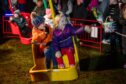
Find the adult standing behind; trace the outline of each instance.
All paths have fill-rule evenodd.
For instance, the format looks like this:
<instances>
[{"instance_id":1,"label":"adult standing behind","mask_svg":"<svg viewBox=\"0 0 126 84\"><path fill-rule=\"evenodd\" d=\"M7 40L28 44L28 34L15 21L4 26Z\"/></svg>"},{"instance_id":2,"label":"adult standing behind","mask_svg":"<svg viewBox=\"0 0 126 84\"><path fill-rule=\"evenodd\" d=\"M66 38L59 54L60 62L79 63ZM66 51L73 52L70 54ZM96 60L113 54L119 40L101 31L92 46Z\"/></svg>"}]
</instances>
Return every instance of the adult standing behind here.
<instances>
[{"instance_id":1,"label":"adult standing behind","mask_svg":"<svg viewBox=\"0 0 126 84\"><path fill-rule=\"evenodd\" d=\"M20 11L25 11L26 0L18 0L18 6L20 7L18 7Z\"/></svg>"},{"instance_id":2,"label":"adult standing behind","mask_svg":"<svg viewBox=\"0 0 126 84\"><path fill-rule=\"evenodd\" d=\"M38 16L42 16L42 18L45 14L45 11L43 1L41 0L37 0L36 5L36 6L32 12L35 12Z\"/></svg>"},{"instance_id":3,"label":"adult standing behind","mask_svg":"<svg viewBox=\"0 0 126 84\"><path fill-rule=\"evenodd\" d=\"M65 15L69 16L72 12L73 9L73 5L71 0L60 0L61 10Z\"/></svg>"},{"instance_id":4,"label":"adult standing behind","mask_svg":"<svg viewBox=\"0 0 126 84\"><path fill-rule=\"evenodd\" d=\"M86 19L88 16L88 12L83 1L84 0L76 0L74 4L72 16L74 18Z\"/></svg>"},{"instance_id":5,"label":"adult standing behind","mask_svg":"<svg viewBox=\"0 0 126 84\"><path fill-rule=\"evenodd\" d=\"M121 42L121 36L115 33L116 32L114 31L119 32L121 33L122 29L120 24L119 23L120 15L120 11L119 7L118 0L109 0L109 4L106 8L106 9L104 13L104 19L107 19L105 18L110 17L108 20L112 22L113 22L112 27L112 28L114 32L113 31L110 35L110 40L111 54L114 56L120 55L122 53L121 48L122 47Z\"/></svg>"},{"instance_id":6,"label":"adult standing behind","mask_svg":"<svg viewBox=\"0 0 126 84\"><path fill-rule=\"evenodd\" d=\"M121 8L122 20L121 18L120 22L122 26L122 34L126 35L126 4L123 4ZM125 65L124 63L124 68L126 68L126 37L124 36L122 36L122 52L124 57Z\"/></svg>"}]
</instances>

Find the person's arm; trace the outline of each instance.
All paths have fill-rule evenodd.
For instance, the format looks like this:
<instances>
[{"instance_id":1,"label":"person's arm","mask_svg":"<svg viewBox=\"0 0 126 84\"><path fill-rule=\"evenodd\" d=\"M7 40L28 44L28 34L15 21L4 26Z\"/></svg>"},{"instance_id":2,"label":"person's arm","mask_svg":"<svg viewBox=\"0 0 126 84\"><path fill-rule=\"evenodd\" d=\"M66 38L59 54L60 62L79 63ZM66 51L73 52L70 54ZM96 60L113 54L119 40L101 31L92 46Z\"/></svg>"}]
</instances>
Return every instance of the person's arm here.
<instances>
[{"instance_id":1,"label":"person's arm","mask_svg":"<svg viewBox=\"0 0 126 84\"><path fill-rule=\"evenodd\" d=\"M37 38L38 38L38 34L36 29L33 28L32 31L32 42L36 42Z\"/></svg>"},{"instance_id":2,"label":"person's arm","mask_svg":"<svg viewBox=\"0 0 126 84\"><path fill-rule=\"evenodd\" d=\"M72 13L73 8L73 4L72 4L71 0L68 0L67 6L68 4L68 10L66 11L66 15L70 15L68 14Z\"/></svg>"},{"instance_id":3,"label":"person's arm","mask_svg":"<svg viewBox=\"0 0 126 84\"><path fill-rule=\"evenodd\" d=\"M90 33L91 31L91 27L90 29L88 25L84 26L83 25L79 28L76 28L69 24L68 27L70 28L72 35L80 34L81 33L85 31L85 32Z\"/></svg>"},{"instance_id":4,"label":"person's arm","mask_svg":"<svg viewBox=\"0 0 126 84\"><path fill-rule=\"evenodd\" d=\"M72 35L75 35L80 33L84 31L83 27L77 28L73 27L71 24L67 24L66 27L69 27Z\"/></svg>"},{"instance_id":5,"label":"person's arm","mask_svg":"<svg viewBox=\"0 0 126 84\"><path fill-rule=\"evenodd\" d=\"M32 12L37 12L37 7L35 7Z\"/></svg>"},{"instance_id":6,"label":"person's arm","mask_svg":"<svg viewBox=\"0 0 126 84\"><path fill-rule=\"evenodd\" d=\"M53 33L53 38L52 43L53 41L54 48L56 52L60 50L59 48L59 44L57 36L54 34Z\"/></svg>"}]
</instances>

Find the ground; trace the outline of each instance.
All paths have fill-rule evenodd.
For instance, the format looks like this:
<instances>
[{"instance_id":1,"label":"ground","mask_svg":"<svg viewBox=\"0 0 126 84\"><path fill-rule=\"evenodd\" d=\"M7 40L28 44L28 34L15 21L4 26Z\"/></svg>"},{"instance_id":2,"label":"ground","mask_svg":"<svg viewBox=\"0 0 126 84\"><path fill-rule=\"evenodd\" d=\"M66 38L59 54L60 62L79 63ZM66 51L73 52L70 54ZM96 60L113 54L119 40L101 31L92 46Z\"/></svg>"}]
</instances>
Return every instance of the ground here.
<instances>
[{"instance_id":1,"label":"ground","mask_svg":"<svg viewBox=\"0 0 126 84\"><path fill-rule=\"evenodd\" d=\"M27 45L27 46L20 43L21 42L17 39L8 39L10 40L6 40L5 42L0 44L0 84L126 84L126 70L122 68L121 57L122 56L112 56L108 54L104 54L104 53L101 55L100 56L98 50L87 48L79 46L78 47L80 62L80 67L79 78L73 81L61 82L31 82L31 80L28 71L29 73L29 69L33 66L32 54L31 49L31 45Z\"/></svg>"}]
</instances>

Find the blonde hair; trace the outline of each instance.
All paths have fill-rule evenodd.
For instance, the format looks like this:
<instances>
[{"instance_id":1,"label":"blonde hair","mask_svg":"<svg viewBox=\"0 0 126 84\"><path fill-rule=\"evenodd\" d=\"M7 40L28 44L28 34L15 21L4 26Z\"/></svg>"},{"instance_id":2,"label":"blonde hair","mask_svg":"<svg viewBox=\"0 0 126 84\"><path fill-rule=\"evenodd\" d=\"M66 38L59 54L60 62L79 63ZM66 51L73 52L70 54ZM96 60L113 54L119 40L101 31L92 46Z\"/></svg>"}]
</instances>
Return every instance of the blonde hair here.
<instances>
[{"instance_id":1,"label":"blonde hair","mask_svg":"<svg viewBox=\"0 0 126 84\"><path fill-rule=\"evenodd\" d=\"M63 15L63 13L61 13L57 15L56 16L54 20L54 28L57 28L60 20Z\"/></svg>"}]
</instances>

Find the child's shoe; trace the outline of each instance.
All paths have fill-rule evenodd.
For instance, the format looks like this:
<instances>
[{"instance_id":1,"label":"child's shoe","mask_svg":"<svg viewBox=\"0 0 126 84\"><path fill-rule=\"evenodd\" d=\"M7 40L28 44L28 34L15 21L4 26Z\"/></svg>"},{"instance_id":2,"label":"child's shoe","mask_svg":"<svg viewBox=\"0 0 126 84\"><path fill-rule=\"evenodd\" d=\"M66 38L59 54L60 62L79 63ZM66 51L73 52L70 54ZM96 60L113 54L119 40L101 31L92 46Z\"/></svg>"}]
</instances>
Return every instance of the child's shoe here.
<instances>
[{"instance_id":1,"label":"child's shoe","mask_svg":"<svg viewBox=\"0 0 126 84\"><path fill-rule=\"evenodd\" d=\"M74 64L70 64L70 67L74 67L75 65Z\"/></svg>"},{"instance_id":2,"label":"child's shoe","mask_svg":"<svg viewBox=\"0 0 126 84\"><path fill-rule=\"evenodd\" d=\"M64 64L60 64L59 63L58 68L61 69L65 68Z\"/></svg>"}]
</instances>

